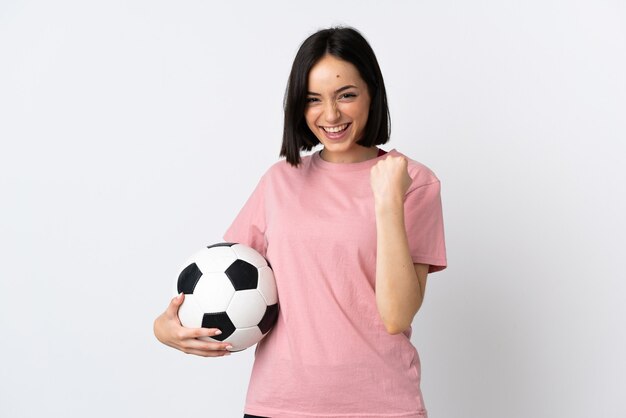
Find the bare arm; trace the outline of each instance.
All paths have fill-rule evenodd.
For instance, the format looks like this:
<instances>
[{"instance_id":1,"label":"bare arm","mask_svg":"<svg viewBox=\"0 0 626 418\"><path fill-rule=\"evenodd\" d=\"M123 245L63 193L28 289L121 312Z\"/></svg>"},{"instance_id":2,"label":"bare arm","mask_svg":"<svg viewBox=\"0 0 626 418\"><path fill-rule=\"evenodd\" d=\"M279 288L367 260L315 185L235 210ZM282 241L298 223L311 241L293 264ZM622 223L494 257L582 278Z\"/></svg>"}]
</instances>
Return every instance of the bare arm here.
<instances>
[{"instance_id":1,"label":"bare arm","mask_svg":"<svg viewBox=\"0 0 626 418\"><path fill-rule=\"evenodd\" d=\"M404 197L411 180L407 171L407 160L401 157L389 157L377 164L372 170L372 187L375 197L375 207L377 234L376 291L377 307L387 331L392 334L401 333L408 328L423 302L429 265L425 264L414 264L410 254L404 219Z\"/></svg>"}]
</instances>

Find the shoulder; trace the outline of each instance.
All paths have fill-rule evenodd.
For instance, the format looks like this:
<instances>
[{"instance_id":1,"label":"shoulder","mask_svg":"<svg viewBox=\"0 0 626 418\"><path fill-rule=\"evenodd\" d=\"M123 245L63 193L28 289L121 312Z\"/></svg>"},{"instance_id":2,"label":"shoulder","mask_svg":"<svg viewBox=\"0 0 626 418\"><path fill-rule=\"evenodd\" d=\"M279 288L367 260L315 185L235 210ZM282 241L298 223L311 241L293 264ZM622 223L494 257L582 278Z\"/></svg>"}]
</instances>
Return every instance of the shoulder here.
<instances>
[{"instance_id":1,"label":"shoulder","mask_svg":"<svg viewBox=\"0 0 626 418\"><path fill-rule=\"evenodd\" d=\"M307 176L311 163L311 156L306 156L302 158L302 163L297 167L291 166L284 158L270 165L262 175L258 182L257 188L264 194L271 191L283 191L291 187L297 187Z\"/></svg>"},{"instance_id":2,"label":"shoulder","mask_svg":"<svg viewBox=\"0 0 626 418\"><path fill-rule=\"evenodd\" d=\"M276 162L269 167L263 176L265 178L268 180L274 180L283 178L288 177L293 177L299 174L306 172L309 168L311 164L312 155L302 156L300 165L297 167L291 166L284 158Z\"/></svg>"},{"instance_id":3,"label":"shoulder","mask_svg":"<svg viewBox=\"0 0 626 418\"><path fill-rule=\"evenodd\" d=\"M425 186L433 184L439 184L440 180L430 168L424 164L411 158L404 154L396 150L390 151L390 155L398 156L402 156L406 158L408 163L407 168L412 181L412 183L409 191Z\"/></svg>"}]
</instances>

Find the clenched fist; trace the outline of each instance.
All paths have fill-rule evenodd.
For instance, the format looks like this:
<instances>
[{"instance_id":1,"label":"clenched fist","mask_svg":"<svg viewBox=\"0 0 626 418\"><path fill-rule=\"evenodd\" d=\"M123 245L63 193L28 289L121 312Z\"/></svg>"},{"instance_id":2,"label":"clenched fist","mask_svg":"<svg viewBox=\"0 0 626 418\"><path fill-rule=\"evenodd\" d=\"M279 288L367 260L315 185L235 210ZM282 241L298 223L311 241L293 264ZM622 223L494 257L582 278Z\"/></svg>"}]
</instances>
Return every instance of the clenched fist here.
<instances>
[{"instance_id":1,"label":"clenched fist","mask_svg":"<svg viewBox=\"0 0 626 418\"><path fill-rule=\"evenodd\" d=\"M377 207L390 207L395 208L403 206L405 195L411 183L411 179L407 170L408 163L406 158L402 156L397 157L390 156L380 161L371 168L371 185L374 196L375 203Z\"/></svg>"}]
</instances>

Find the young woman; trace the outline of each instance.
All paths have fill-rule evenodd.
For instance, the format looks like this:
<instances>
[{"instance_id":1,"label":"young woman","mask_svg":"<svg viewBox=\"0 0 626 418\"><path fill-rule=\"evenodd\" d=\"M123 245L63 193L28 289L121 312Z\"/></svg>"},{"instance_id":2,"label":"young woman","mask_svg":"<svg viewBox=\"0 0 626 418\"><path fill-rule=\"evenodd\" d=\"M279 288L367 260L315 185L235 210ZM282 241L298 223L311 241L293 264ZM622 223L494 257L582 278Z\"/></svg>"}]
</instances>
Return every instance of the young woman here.
<instances>
[{"instance_id":1,"label":"young woman","mask_svg":"<svg viewBox=\"0 0 626 418\"><path fill-rule=\"evenodd\" d=\"M257 346L245 409L246 415L277 418L318 417L383 417L422 418L427 416L420 388L420 359L410 340L412 321L423 302L428 274L445 268L446 261L439 181L430 169L394 150L386 152L376 147L389 140L389 117L384 83L375 55L366 40L353 28L333 28L319 31L305 40L295 57L285 97L285 120L281 155L287 158L269 168L223 238L254 247L272 263L278 289L280 310L275 328ZM209 357L229 355L227 344L205 342L196 338L220 333L215 329L184 329L175 315L183 299L182 295L174 299L164 313L155 320L155 333L159 341L185 352ZM321 151L302 157L299 152L311 149L321 143Z\"/></svg>"}]
</instances>

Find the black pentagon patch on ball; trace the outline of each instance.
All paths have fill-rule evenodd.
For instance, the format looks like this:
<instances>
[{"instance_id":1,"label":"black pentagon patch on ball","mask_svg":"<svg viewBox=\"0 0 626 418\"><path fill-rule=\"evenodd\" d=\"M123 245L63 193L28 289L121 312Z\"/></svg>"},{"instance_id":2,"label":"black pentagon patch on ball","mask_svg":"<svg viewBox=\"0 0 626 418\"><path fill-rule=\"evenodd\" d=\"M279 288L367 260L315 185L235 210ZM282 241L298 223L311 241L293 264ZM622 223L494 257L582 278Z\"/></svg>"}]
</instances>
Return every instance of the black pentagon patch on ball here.
<instances>
[{"instance_id":1,"label":"black pentagon patch on ball","mask_svg":"<svg viewBox=\"0 0 626 418\"><path fill-rule=\"evenodd\" d=\"M226 242L222 243L217 243L206 247L209 249L215 247L230 247L234 245L235 245L235 243L231 243Z\"/></svg>"},{"instance_id":2,"label":"black pentagon patch on ball","mask_svg":"<svg viewBox=\"0 0 626 418\"><path fill-rule=\"evenodd\" d=\"M274 304L267 307L266 311L258 326L262 334L266 334L272 327L277 320L278 310L278 304Z\"/></svg>"},{"instance_id":3,"label":"black pentagon patch on ball","mask_svg":"<svg viewBox=\"0 0 626 418\"><path fill-rule=\"evenodd\" d=\"M256 289L258 282L258 269L251 264L243 260L239 259L231 264L225 272L225 273L231 282L236 291Z\"/></svg>"},{"instance_id":4,"label":"black pentagon patch on ball","mask_svg":"<svg viewBox=\"0 0 626 418\"><path fill-rule=\"evenodd\" d=\"M177 286L178 293L192 294L199 280L202 275L202 273L197 266L196 263L192 263L183 270L180 274L178 279Z\"/></svg>"},{"instance_id":5,"label":"black pentagon patch on ball","mask_svg":"<svg viewBox=\"0 0 626 418\"><path fill-rule=\"evenodd\" d=\"M204 328L216 328L222 331L222 334L210 337L219 341L223 341L235 332L236 328L228 316L226 312L219 312L217 313L206 313L203 315L202 326Z\"/></svg>"}]
</instances>

